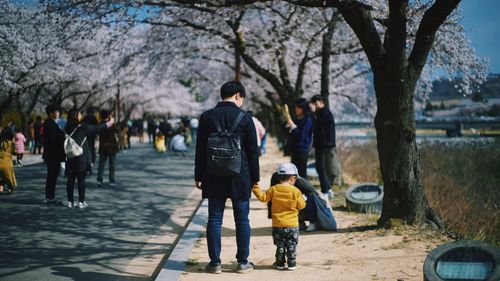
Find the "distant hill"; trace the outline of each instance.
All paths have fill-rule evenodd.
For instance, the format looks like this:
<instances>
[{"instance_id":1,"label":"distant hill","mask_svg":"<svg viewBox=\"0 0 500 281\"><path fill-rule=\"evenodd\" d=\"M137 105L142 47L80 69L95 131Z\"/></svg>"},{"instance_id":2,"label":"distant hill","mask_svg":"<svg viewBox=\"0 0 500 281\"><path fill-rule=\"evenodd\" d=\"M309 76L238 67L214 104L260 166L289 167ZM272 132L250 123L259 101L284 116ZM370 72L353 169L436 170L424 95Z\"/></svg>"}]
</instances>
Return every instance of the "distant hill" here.
<instances>
[{"instance_id":1,"label":"distant hill","mask_svg":"<svg viewBox=\"0 0 500 281\"><path fill-rule=\"evenodd\" d=\"M430 96L431 101L438 101L452 99L458 99L463 98L468 99L472 96L463 96L454 85L458 84L458 79L450 81L446 79L441 79L433 82L433 90ZM490 74L486 81L479 87L479 91L482 97L487 98L500 98L500 74Z\"/></svg>"}]
</instances>

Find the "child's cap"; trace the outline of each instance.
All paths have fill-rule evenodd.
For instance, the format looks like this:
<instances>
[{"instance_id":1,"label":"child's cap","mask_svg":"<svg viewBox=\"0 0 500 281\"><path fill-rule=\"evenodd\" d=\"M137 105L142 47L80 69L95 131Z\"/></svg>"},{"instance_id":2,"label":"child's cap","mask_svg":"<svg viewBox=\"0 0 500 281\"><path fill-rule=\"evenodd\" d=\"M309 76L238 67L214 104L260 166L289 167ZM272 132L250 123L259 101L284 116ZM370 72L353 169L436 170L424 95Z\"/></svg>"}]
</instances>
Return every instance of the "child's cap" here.
<instances>
[{"instance_id":1,"label":"child's cap","mask_svg":"<svg viewBox=\"0 0 500 281\"><path fill-rule=\"evenodd\" d=\"M291 163L282 163L284 164L280 164L277 170L277 174L282 175L298 175L298 171L295 165Z\"/></svg>"}]
</instances>

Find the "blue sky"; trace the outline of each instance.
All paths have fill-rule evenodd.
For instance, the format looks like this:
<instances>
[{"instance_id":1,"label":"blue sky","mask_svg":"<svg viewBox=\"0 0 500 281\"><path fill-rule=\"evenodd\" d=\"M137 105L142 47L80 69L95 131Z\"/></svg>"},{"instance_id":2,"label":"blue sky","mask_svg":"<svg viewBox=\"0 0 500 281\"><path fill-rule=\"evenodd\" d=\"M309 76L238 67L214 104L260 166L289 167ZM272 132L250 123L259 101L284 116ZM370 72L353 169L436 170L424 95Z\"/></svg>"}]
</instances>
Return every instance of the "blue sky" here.
<instances>
[{"instance_id":1,"label":"blue sky","mask_svg":"<svg viewBox=\"0 0 500 281\"><path fill-rule=\"evenodd\" d=\"M500 74L500 0L462 0L461 7L464 18L462 22L465 28L467 35L471 39L473 47L476 49L476 53L480 56L484 56L489 57L491 66L491 72L494 73Z\"/></svg>"}]
</instances>

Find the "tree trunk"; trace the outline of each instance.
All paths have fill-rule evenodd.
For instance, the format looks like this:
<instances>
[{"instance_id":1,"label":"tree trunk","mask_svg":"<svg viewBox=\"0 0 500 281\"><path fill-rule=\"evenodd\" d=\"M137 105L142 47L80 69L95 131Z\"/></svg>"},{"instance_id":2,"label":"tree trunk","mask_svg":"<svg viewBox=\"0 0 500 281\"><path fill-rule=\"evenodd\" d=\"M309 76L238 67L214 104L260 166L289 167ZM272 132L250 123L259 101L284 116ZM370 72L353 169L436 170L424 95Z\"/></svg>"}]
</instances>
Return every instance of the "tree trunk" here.
<instances>
[{"instance_id":1,"label":"tree trunk","mask_svg":"<svg viewBox=\"0 0 500 281\"><path fill-rule=\"evenodd\" d=\"M236 45L234 49L235 63L235 81L240 81L241 79L241 58L239 50L237 46Z\"/></svg>"},{"instance_id":2,"label":"tree trunk","mask_svg":"<svg viewBox=\"0 0 500 281\"><path fill-rule=\"evenodd\" d=\"M420 160L416 142L415 113L413 98L415 90L416 81L410 81L405 79L406 83L400 83L393 78L375 77L375 87L377 95L386 96L378 100L378 109L375 119L375 124L377 136L377 146L382 177L384 184L384 193L382 213L378 223L382 225L388 225L390 219L401 219L408 224L433 223L439 227L443 227L443 223L429 206L424 194L421 181ZM387 98L387 93L397 93L400 98Z\"/></svg>"}]
</instances>

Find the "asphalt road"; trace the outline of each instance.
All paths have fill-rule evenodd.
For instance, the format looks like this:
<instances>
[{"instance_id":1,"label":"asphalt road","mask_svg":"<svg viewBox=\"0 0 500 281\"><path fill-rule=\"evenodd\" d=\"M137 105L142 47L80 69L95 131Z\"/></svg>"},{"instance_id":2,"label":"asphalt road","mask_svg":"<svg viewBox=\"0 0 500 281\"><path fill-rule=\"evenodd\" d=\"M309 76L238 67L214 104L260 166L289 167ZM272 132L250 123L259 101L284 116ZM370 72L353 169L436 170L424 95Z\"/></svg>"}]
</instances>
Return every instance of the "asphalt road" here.
<instances>
[{"instance_id":1,"label":"asphalt road","mask_svg":"<svg viewBox=\"0 0 500 281\"><path fill-rule=\"evenodd\" d=\"M44 197L45 165L39 164L15 169L19 185L14 195L0 195L0 280L49 280L53 281L66 280L82 281L135 280L149 280L149 276L128 270L139 254L163 255L171 249L172 243L157 244L152 247L145 247L148 241L168 224L168 231L178 234L184 230L185 225L172 223L172 215L190 200L187 199L193 190L193 152L183 156L171 154L158 154L148 145L137 145L126 153L118 153L116 174L117 186L111 187L106 184L107 170L105 174L105 186L96 187L96 173L87 177L86 200L90 207L84 209L70 209L63 205L55 206L42 203ZM66 203L65 178L60 177L56 189L56 197ZM181 221L186 223L192 213L182 215L186 218ZM79 194L75 186L75 202Z\"/></svg>"}]
</instances>

